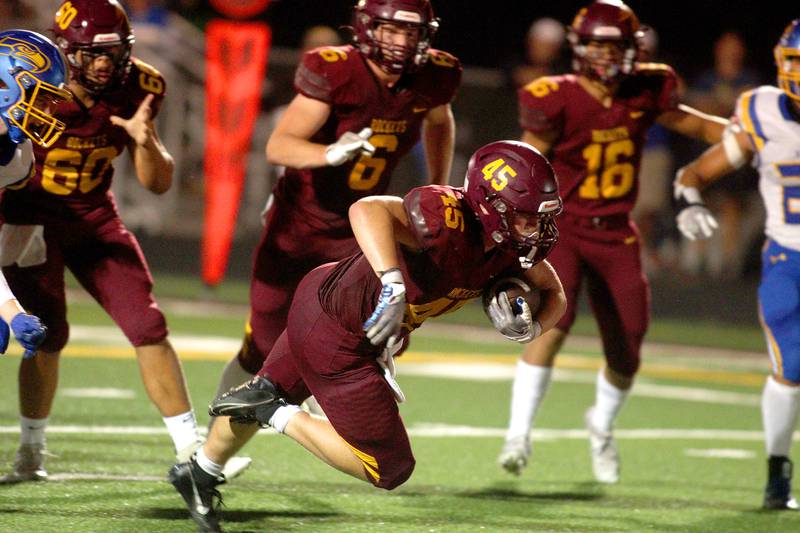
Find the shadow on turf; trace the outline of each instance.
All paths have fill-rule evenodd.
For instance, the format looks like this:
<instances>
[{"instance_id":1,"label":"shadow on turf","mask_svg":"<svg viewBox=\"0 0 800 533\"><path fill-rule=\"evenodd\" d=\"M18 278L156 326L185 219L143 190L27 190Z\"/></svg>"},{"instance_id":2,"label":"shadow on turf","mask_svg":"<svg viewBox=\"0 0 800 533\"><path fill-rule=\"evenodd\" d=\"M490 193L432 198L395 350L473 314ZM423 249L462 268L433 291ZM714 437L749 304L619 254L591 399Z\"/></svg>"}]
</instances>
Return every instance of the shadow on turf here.
<instances>
[{"instance_id":1,"label":"shadow on turf","mask_svg":"<svg viewBox=\"0 0 800 533\"><path fill-rule=\"evenodd\" d=\"M222 512L222 518L225 523L238 523L242 522L255 521L268 518L315 518L317 519L337 517L341 513L331 512L293 511L263 511L259 510L245 511L238 511L225 508ZM141 511L137 515L142 518L166 520L185 520L190 519L189 513L185 509L173 508L155 508Z\"/></svg>"},{"instance_id":2,"label":"shadow on turf","mask_svg":"<svg viewBox=\"0 0 800 533\"><path fill-rule=\"evenodd\" d=\"M517 501L574 501L589 502L603 499L605 495L603 489L594 482L575 484L574 490L560 491L547 491L537 492L521 491L515 488L503 486L494 486L474 491L466 491L458 494L463 497L484 500Z\"/></svg>"}]
</instances>

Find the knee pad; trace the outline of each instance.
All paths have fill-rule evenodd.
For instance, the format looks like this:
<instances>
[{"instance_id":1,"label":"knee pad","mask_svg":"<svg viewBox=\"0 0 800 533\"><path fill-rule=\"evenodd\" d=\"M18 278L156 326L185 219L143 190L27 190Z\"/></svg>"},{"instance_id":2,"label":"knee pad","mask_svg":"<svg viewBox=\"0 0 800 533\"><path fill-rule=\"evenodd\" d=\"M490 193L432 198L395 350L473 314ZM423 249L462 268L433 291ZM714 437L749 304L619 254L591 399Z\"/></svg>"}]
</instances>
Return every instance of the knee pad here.
<instances>
[{"instance_id":1,"label":"knee pad","mask_svg":"<svg viewBox=\"0 0 800 533\"><path fill-rule=\"evenodd\" d=\"M168 336L166 319L159 309L149 308L146 313L137 320L130 320L120 326L127 338L134 347L145 346L160 343Z\"/></svg>"}]
</instances>

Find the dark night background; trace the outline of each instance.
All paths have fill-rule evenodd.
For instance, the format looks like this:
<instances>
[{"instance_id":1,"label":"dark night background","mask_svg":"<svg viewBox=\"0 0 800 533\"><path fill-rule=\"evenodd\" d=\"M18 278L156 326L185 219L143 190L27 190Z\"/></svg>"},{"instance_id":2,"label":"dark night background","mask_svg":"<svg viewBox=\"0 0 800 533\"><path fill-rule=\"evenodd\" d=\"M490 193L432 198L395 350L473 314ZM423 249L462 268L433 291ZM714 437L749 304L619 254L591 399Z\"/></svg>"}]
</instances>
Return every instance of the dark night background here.
<instances>
[{"instance_id":1,"label":"dark night background","mask_svg":"<svg viewBox=\"0 0 800 533\"><path fill-rule=\"evenodd\" d=\"M748 43L750 63L770 79L773 75L772 48L787 23L800 15L794 4L771 1L660 1L632 0L626 3L637 13L642 23L654 27L660 38L660 56L672 64L684 76L690 76L698 69L711 63L712 42L725 30L738 30ZM577 10L588 2L500 0L485 2L450 0L433 0L434 10L442 22L435 46L459 56L464 64L491 67L501 66L511 55L520 54L528 26L535 18L550 16L568 25ZM317 24L339 26L349 23L353 0L274 0L262 16L271 24L276 45L293 46L298 44L303 28Z\"/></svg>"}]
</instances>

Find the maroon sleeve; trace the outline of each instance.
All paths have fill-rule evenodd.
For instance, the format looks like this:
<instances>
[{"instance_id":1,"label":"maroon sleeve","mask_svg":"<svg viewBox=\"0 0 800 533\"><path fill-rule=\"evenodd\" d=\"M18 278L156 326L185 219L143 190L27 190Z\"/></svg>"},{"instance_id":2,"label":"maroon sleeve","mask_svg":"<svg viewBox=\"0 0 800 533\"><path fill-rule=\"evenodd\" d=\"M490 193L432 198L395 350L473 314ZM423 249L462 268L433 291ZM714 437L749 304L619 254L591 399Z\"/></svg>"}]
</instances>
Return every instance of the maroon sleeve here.
<instances>
[{"instance_id":1,"label":"maroon sleeve","mask_svg":"<svg viewBox=\"0 0 800 533\"><path fill-rule=\"evenodd\" d=\"M129 101L133 108L131 115L136 112L137 108L148 94L152 94L154 97L151 103L152 119L157 116L166 93L166 80L156 68L136 58L132 58L132 65L127 81L130 97Z\"/></svg>"},{"instance_id":2,"label":"maroon sleeve","mask_svg":"<svg viewBox=\"0 0 800 533\"><path fill-rule=\"evenodd\" d=\"M677 109L679 101L678 90L678 79L674 70L668 65L661 63L636 63L636 70L637 78L641 80L643 87L652 92L653 98L652 104L657 114Z\"/></svg>"},{"instance_id":3,"label":"maroon sleeve","mask_svg":"<svg viewBox=\"0 0 800 533\"><path fill-rule=\"evenodd\" d=\"M305 53L295 75L294 85L297 92L311 98L330 104L336 99L337 93L347 82L352 71L349 62L358 61L358 52L351 47L327 47L317 48Z\"/></svg>"},{"instance_id":4,"label":"maroon sleeve","mask_svg":"<svg viewBox=\"0 0 800 533\"><path fill-rule=\"evenodd\" d=\"M453 100L461 81L463 68L458 58L446 52L439 50L431 49L428 53L428 60L427 64L431 73L431 94L432 106L437 106L447 104Z\"/></svg>"},{"instance_id":5,"label":"maroon sleeve","mask_svg":"<svg viewBox=\"0 0 800 533\"><path fill-rule=\"evenodd\" d=\"M530 131L535 133L561 129L563 121L563 94L560 77L541 77L518 90L519 116L519 124L523 130Z\"/></svg>"}]
</instances>

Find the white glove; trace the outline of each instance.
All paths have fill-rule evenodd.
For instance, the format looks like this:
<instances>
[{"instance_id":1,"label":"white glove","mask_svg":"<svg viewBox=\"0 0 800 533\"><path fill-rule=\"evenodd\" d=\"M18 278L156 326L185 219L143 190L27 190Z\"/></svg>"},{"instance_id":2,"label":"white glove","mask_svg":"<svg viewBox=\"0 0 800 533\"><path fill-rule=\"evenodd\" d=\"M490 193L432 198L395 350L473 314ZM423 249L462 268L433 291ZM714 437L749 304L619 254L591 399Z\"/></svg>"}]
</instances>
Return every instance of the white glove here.
<instances>
[{"instance_id":1,"label":"white glove","mask_svg":"<svg viewBox=\"0 0 800 533\"><path fill-rule=\"evenodd\" d=\"M383 286L378 303L373 313L363 325L363 329L371 343L377 346L386 342L389 349L398 341L405 310L405 288L401 272L398 268L392 268L382 274L380 279Z\"/></svg>"},{"instance_id":2,"label":"white glove","mask_svg":"<svg viewBox=\"0 0 800 533\"><path fill-rule=\"evenodd\" d=\"M707 239L713 235L714 230L718 228L718 224L715 218L707 208L703 202L699 192L695 187L688 187L681 185L677 179L674 187L674 191L676 199L684 199L689 205L683 208L678 214L676 218L677 227L686 238L693 241L697 239Z\"/></svg>"},{"instance_id":3,"label":"white glove","mask_svg":"<svg viewBox=\"0 0 800 533\"><path fill-rule=\"evenodd\" d=\"M325 151L325 156L329 166L338 166L350 160L360 153L371 155L375 153L375 147L367 141L372 135L372 130L369 128L364 128L357 134L353 132L346 132L335 142L327 147Z\"/></svg>"},{"instance_id":4,"label":"white glove","mask_svg":"<svg viewBox=\"0 0 800 533\"><path fill-rule=\"evenodd\" d=\"M676 218L677 227L686 238L693 241L699 238L706 239L712 236L714 232L718 227L717 221L704 204L694 204L684 208L678 214Z\"/></svg>"},{"instance_id":5,"label":"white glove","mask_svg":"<svg viewBox=\"0 0 800 533\"><path fill-rule=\"evenodd\" d=\"M509 339L521 343L528 343L540 335L542 331L541 324L532 318L530 307L523 297L517 297L515 304L521 310L519 314L514 314L505 290L492 297L487 308L487 313L496 330Z\"/></svg>"}]
</instances>

